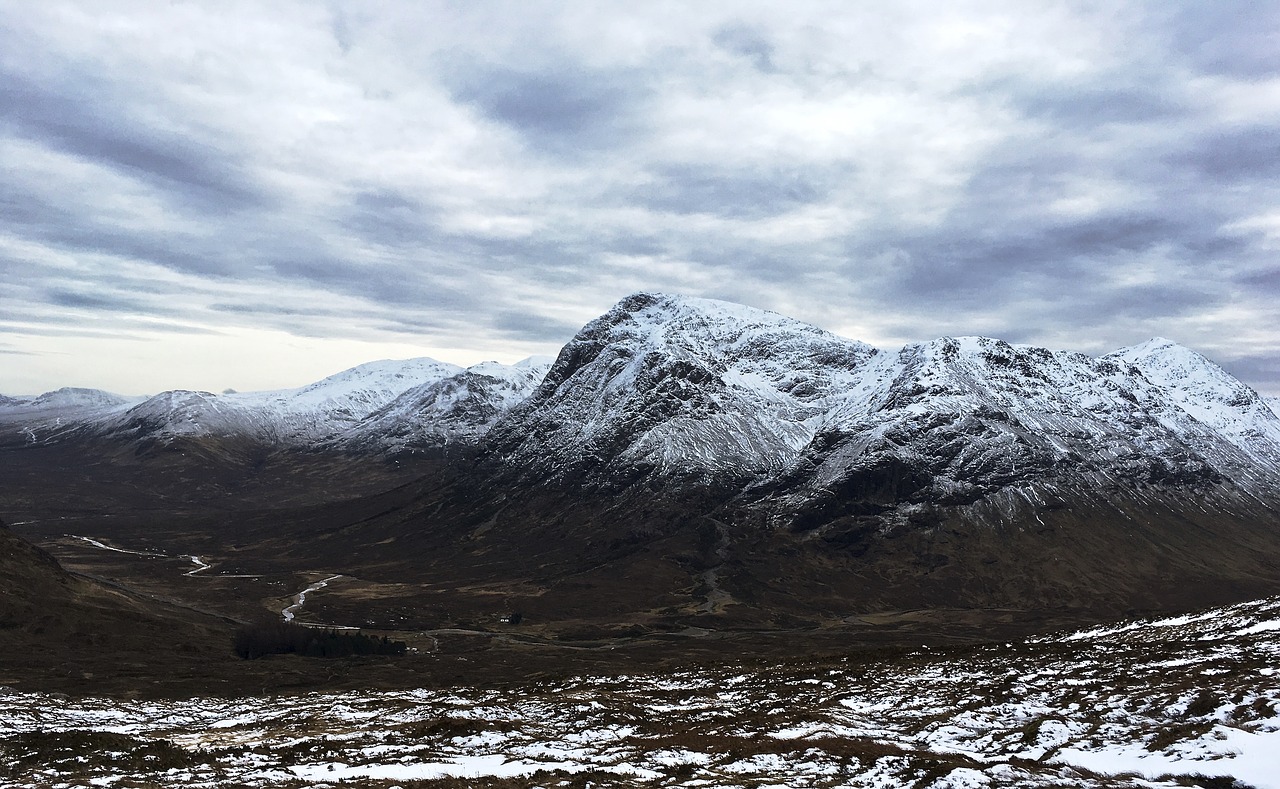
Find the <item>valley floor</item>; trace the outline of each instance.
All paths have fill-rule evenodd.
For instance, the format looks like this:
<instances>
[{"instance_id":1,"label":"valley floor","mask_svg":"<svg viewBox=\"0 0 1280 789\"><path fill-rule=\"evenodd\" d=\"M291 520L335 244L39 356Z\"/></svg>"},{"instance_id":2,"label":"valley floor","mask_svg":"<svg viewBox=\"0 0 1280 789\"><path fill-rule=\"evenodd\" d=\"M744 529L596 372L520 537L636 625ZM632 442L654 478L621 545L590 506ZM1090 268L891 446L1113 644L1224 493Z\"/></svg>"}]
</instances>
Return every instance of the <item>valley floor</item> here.
<instances>
[{"instance_id":1,"label":"valley floor","mask_svg":"<svg viewBox=\"0 0 1280 789\"><path fill-rule=\"evenodd\" d=\"M995 645L915 651L889 660L833 659L744 670L725 668L532 682L521 686L339 693L174 701L124 701L9 691L0 698L0 784L23 786L331 786L347 780L363 786L459 786L956 787L1280 787L1280 597L1185 616L1140 621Z\"/></svg>"}]
</instances>

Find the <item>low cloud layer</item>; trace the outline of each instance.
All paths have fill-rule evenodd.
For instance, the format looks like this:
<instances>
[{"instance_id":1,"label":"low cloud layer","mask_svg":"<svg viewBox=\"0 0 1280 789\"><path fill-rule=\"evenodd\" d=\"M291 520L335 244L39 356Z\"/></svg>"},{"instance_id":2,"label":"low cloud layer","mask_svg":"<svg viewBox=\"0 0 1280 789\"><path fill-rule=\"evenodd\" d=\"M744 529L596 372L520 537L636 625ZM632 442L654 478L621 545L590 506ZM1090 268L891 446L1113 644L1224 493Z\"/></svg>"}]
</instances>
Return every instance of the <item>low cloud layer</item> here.
<instances>
[{"instance_id":1,"label":"low cloud layer","mask_svg":"<svg viewBox=\"0 0 1280 789\"><path fill-rule=\"evenodd\" d=\"M50 2L0 10L0 270L0 391L23 394L70 383L141 392L179 386L251 388L295 384L376 355L435 354L463 363L552 352L585 322L636 289L745 301L884 347L949 334L979 334L1098 353L1162 334L1203 352L1261 390L1280 394L1280 63L1271 32L1280 27L1280 8L1241 3L1024 4L1020 3L771 4L359 3Z\"/></svg>"}]
</instances>

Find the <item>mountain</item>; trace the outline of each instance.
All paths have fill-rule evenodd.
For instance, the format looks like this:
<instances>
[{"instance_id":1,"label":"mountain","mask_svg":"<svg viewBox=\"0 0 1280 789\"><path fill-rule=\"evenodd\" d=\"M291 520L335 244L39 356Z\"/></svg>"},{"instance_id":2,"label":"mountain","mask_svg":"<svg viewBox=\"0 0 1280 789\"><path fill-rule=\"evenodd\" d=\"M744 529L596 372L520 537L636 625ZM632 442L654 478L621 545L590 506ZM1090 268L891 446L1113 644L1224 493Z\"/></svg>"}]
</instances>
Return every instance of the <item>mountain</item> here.
<instances>
[{"instance_id":1,"label":"mountain","mask_svg":"<svg viewBox=\"0 0 1280 789\"><path fill-rule=\"evenodd\" d=\"M401 361L384 360L362 364L298 389L216 395L204 392L176 391L162 393L135 407L89 426L99 436L122 436L166 443L179 438L207 437L247 439L269 445L307 447L353 425L409 388L454 374L462 368L425 357Z\"/></svg>"},{"instance_id":2,"label":"mountain","mask_svg":"<svg viewBox=\"0 0 1280 789\"><path fill-rule=\"evenodd\" d=\"M493 425L472 461L457 463L450 479L424 487L419 501L362 522L352 558L387 567L378 545L419 557L413 570L458 586L499 578L539 590L519 603L528 612L645 610L647 616L753 627L843 621L851 612L951 608L991 612L1078 611L1093 616L1173 609L1280 592L1280 421L1251 390L1196 353L1159 338L1100 358L979 337L947 337L886 352L770 312L709 300L638 293L587 325L568 343L534 393Z\"/></svg>"},{"instance_id":3,"label":"mountain","mask_svg":"<svg viewBox=\"0 0 1280 789\"><path fill-rule=\"evenodd\" d=\"M853 398L839 406L796 463L779 478L761 483L777 500L774 511L794 524L822 522L850 514L908 517L924 506L981 505L1008 516L1016 511L1026 516L1074 497L1096 498L1101 491L1147 496L1222 494L1243 501L1259 496L1274 497L1280 474L1280 422L1258 395L1205 358L1165 340L1155 340L1096 359L1084 355L1006 343L986 338L948 338L905 348L869 374L868 396Z\"/></svg>"},{"instance_id":4,"label":"mountain","mask_svg":"<svg viewBox=\"0 0 1280 789\"><path fill-rule=\"evenodd\" d=\"M748 480L789 466L828 413L859 380L858 374L878 353L875 349L777 314L719 301L638 294L622 301L608 313L587 325L566 345L537 391L496 425L484 444L486 452L524 475L558 482L582 478L591 484L616 488L641 478L696 486Z\"/></svg>"},{"instance_id":5,"label":"mountain","mask_svg":"<svg viewBox=\"0 0 1280 789\"><path fill-rule=\"evenodd\" d=\"M407 390L360 421L324 443L325 447L353 453L365 453L395 456L416 453L447 453L450 445L469 447L474 446L505 413L526 399L547 373L552 360L545 357L532 357L512 365L484 362L447 377L423 383Z\"/></svg>"},{"instance_id":6,"label":"mountain","mask_svg":"<svg viewBox=\"0 0 1280 789\"><path fill-rule=\"evenodd\" d=\"M660 634L681 638L772 632L848 635L869 632L949 638L1208 606L1280 593L1280 419L1264 399L1199 354L1160 338L1098 357L980 337L946 337L885 351L768 311L712 300L637 293L582 328L546 370L535 360L516 366L380 363L286 392L219 396L181 391L115 410L93 423L95 439L131 448L91 463L72 452L13 450L3 493L44 530L61 529L70 484L57 485L57 502L46 504L53 481L105 473L119 457L158 447L174 449L103 494L99 486L75 510L111 513L97 528L206 544L170 553L221 551L257 572L317 570L371 585L346 601L334 590L332 622L358 615L371 626L464 630L518 611L528 634L577 642ZM189 448L251 440L263 446L313 449L265 454L319 465L277 473L254 452L201 454ZM271 508L257 515L204 513L242 501ZM367 463L369 454L424 457L422 463ZM311 488L282 497L280 479L302 479ZM384 476L344 488L372 468Z\"/></svg>"},{"instance_id":7,"label":"mountain","mask_svg":"<svg viewBox=\"0 0 1280 789\"><path fill-rule=\"evenodd\" d=\"M1259 495L1271 494L1280 475L1280 420L1257 394L1200 355L1166 340L1154 340L1099 358L978 337L945 338L887 353L778 315L724 302L645 294L626 299L571 340L533 396L497 424L483 446L490 457L524 477L618 490L643 481L653 487L718 487L769 501L762 506L812 520L854 511L877 515L918 504L970 504L1031 487L1069 486L1080 493L1107 487L1193 489L1222 486Z\"/></svg>"}]
</instances>

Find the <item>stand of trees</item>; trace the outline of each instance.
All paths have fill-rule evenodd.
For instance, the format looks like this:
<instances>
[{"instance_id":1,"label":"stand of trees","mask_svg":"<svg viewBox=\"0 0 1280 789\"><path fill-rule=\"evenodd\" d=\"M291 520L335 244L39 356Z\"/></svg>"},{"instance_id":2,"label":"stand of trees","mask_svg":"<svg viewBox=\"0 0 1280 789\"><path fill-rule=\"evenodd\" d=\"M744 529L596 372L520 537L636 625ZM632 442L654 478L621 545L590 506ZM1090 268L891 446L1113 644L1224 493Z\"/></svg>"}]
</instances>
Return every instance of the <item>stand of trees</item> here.
<instances>
[{"instance_id":1,"label":"stand of trees","mask_svg":"<svg viewBox=\"0 0 1280 789\"><path fill-rule=\"evenodd\" d=\"M241 659L253 659L272 654L295 654L311 657L335 658L357 655L404 655L408 646L403 642L390 640L386 637L373 637L360 632L340 631L305 627L291 622L273 621L248 625L237 631L234 640L234 650Z\"/></svg>"}]
</instances>

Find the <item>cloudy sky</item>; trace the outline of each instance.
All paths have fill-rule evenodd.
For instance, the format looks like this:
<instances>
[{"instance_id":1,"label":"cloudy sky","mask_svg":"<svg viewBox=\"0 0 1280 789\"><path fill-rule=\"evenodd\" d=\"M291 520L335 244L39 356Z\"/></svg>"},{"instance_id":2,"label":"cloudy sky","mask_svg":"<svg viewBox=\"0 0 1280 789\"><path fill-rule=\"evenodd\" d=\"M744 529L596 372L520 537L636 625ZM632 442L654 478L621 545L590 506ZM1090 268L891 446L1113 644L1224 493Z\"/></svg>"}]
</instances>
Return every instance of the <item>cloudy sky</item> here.
<instances>
[{"instance_id":1,"label":"cloudy sky","mask_svg":"<svg viewBox=\"0 0 1280 789\"><path fill-rule=\"evenodd\" d=\"M428 355L462 364L554 352L584 323L630 292L653 290L728 299L781 312L884 348L943 335L981 334L1098 354L1160 334L1201 351L1264 392L1280 393L1280 65L1280 3L836 2L294 2L0 1L0 392L21 395L74 384L136 394L176 387L239 390L299 385L364 360Z\"/></svg>"}]
</instances>

